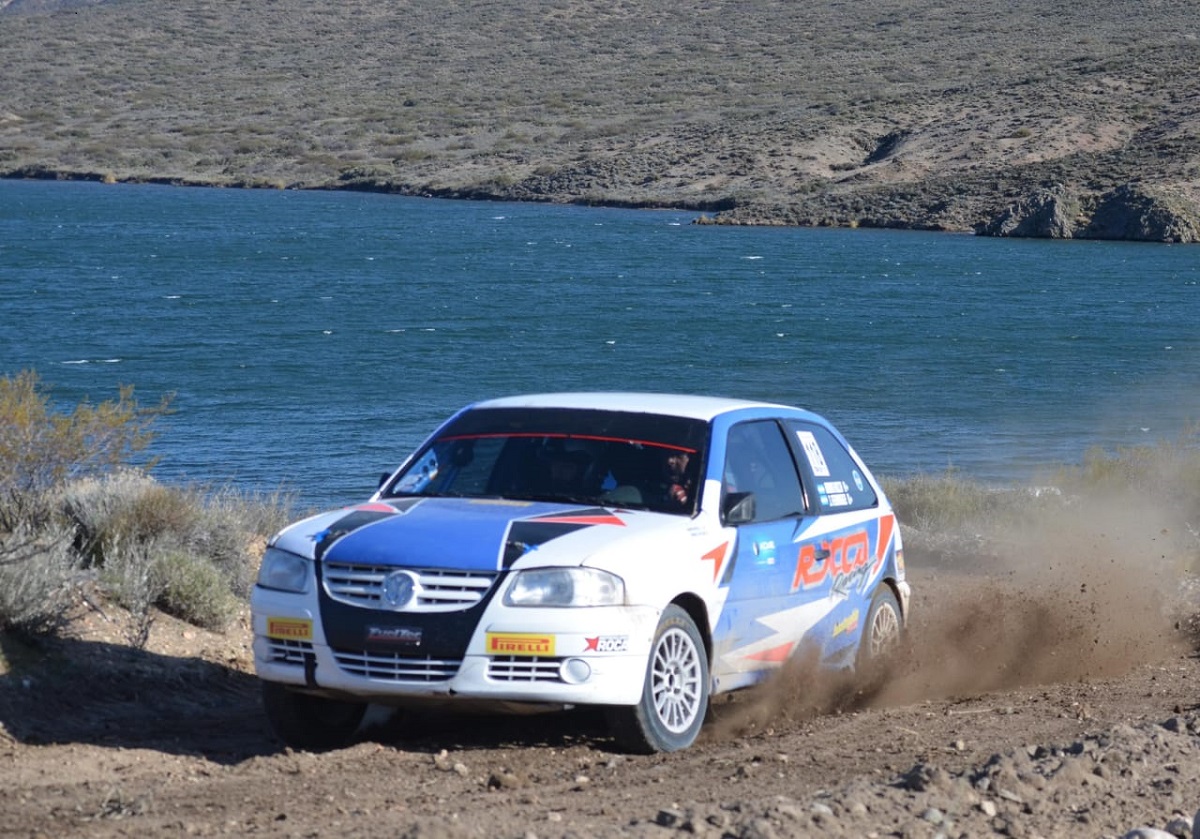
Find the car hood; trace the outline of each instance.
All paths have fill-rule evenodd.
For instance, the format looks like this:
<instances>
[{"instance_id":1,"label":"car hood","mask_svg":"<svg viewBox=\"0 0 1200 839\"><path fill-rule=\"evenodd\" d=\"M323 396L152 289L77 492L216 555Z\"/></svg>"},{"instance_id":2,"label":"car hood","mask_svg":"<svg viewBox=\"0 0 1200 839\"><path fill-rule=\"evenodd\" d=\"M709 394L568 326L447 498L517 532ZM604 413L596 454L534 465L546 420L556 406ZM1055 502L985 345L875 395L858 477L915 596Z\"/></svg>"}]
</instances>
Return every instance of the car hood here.
<instances>
[{"instance_id":1,"label":"car hood","mask_svg":"<svg viewBox=\"0 0 1200 839\"><path fill-rule=\"evenodd\" d=\"M590 555L620 539L686 526L688 518L663 514L557 503L457 498L409 498L359 505L325 513L290 526L275 539L275 547L314 559L379 566L435 568L483 571L507 569L536 551L539 564L581 564Z\"/></svg>"}]
</instances>

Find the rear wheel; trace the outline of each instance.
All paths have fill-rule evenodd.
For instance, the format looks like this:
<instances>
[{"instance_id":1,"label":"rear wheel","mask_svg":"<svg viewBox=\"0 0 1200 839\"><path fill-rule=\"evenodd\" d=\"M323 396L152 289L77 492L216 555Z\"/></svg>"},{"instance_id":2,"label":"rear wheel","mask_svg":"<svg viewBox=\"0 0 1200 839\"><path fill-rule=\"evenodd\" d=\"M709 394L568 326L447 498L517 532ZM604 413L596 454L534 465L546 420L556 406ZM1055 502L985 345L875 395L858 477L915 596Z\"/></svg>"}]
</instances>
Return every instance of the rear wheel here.
<instances>
[{"instance_id":1,"label":"rear wheel","mask_svg":"<svg viewBox=\"0 0 1200 839\"><path fill-rule=\"evenodd\" d=\"M664 612L656 631L649 658L641 700L637 705L608 708L606 712L610 728L619 745L626 750L641 753L668 752L684 749L694 743L704 721L709 699L709 670L703 639L692 618L680 607L671 604Z\"/></svg>"},{"instance_id":2,"label":"rear wheel","mask_svg":"<svg viewBox=\"0 0 1200 839\"><path fill-rule=\"evenodd\" d=\"M321 751L347 746L363 719L367 707L365 703L343 701L302 693L275 682L263 682L263 699L265 711L274 733L288 746L302 750Z\"/></svg>"},{"instance_id":3,"label":"rear wheel","mask_svg":"<svg viewBox=\"0 0 1200 839\"><path fill-rule=\"evenodd\" d=\"M881 583L874 594L863 631L857 658L857 667L864 685L877 686L884 680L887 665L899 653L903 632L903 623L898 601L891 588L885 583Z\"/></svg>"}]
</instances>

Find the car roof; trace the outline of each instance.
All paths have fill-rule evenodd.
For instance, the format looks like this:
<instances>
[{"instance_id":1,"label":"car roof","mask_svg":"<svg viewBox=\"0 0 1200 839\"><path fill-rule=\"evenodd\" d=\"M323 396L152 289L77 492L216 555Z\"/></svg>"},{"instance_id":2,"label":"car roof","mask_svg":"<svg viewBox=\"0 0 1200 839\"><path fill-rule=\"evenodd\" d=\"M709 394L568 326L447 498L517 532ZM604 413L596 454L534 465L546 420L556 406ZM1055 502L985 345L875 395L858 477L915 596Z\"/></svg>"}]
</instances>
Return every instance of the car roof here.
<instances>
[{"instance_id":1,"label":"car roof","mask_svg":"<svg viewBox=\"0 0 1200 839\"><path fill-rule=\"evenodd\" d=\"M671 415L709 421L718 415L745 409L770 409L791 413L809 413L793 407L774 403L725 397L644 392L562 392L520 395L486 400L474 404L470 408L564 408L619 411Z\"/></svg>"}]
</instances>

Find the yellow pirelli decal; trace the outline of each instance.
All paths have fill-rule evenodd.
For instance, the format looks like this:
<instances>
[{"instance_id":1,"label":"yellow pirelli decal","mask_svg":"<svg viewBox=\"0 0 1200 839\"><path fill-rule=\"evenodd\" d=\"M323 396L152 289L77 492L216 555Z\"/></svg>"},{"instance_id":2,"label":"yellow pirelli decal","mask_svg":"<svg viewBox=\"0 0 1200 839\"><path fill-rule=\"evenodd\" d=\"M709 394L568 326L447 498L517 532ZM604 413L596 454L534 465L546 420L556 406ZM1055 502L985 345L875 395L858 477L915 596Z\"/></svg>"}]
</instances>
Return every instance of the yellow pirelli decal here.
<instances>
[{"instance_id":1,"label":"yellow pirelli decal","mask_svg":"<svg viewBox=\"0 0 1200 839\"><path fill-rule=\"evenodd\" d=\"M555 637L548 635L512 633L490 633L486 634L487 654L502 656L553 656L555 652Z\"/></svg>"},{"instance_id":2,"label":"yellow pirelli decal","mask_svg":"<svg viewBox=\"0 0 1200 839\"><path fill-rule=\"evenodd\" d=\"M290 640L311 641L313 636L313 620L307 619L267 617L267 635L272 638L284 640Z\"/></svg>"}]
</instances>

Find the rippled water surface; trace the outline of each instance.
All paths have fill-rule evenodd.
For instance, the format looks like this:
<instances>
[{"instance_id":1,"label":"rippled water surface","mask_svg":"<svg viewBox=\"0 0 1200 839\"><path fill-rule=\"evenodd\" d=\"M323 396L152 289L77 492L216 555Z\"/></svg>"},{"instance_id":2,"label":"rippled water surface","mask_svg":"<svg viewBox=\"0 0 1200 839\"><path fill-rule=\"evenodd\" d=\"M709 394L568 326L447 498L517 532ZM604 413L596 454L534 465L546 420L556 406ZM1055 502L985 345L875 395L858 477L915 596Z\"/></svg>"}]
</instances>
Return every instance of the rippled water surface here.
<instances>
[{"instance_id":1,"label":"rippled water surface","mask_svg":"<svg viewBox=\"0 0 1200 839\"><path fill-rule=\"evenodd\" d=\"M474 399L519 392L566 389L649 389L744 396L803 405L831 417L881 475L954 470L988 481L1026 480L1047 464L1077 462L1089 447L1131 445L1176 437L1200 416L1200 247L1122 243L1021 241L895 231L726 228L691 225L694 213L424 200L375 195L0 181L0 374L34 368L63 404L114 397L120 383L132 384L143 403L173 391L175 412L158 425L159 477L268 490L283 485L312 505L357 501L448 413Z\"/></svg>"}]
</instances>

